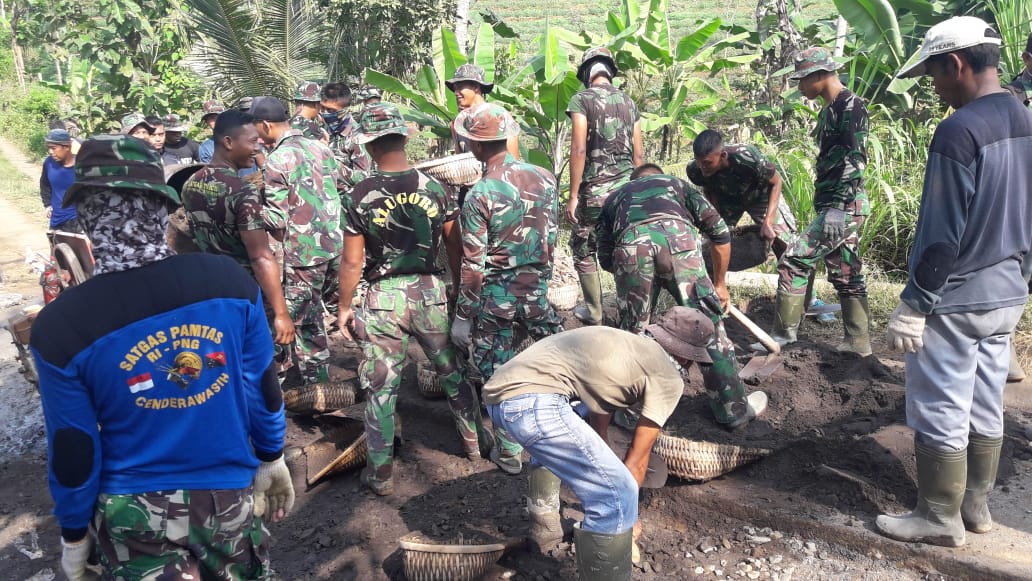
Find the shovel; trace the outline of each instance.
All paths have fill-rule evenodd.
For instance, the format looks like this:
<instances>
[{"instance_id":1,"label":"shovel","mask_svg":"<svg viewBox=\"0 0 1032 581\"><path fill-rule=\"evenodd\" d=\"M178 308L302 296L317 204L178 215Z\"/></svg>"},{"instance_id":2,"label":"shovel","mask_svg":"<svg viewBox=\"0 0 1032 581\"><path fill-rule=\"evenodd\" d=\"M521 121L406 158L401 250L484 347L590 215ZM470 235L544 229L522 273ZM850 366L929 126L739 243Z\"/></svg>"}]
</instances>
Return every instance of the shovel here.
<instances>
[{"instance_id":1,"label":"shovel","mask_svg":"<svg viewBox=\"0 0 1032 581\"><path fill-rule=\"evenodd\" d=\"M749 318L733 305L729 305L728 310L732 316L755 336L768 351L767 355L762 356L758 355L753 357L739 372L739 376L743 381L754 378L762 380L768 377L780 368L782 361L779 355L781 348L779 344Z\"/></svg>"}]
</instances>

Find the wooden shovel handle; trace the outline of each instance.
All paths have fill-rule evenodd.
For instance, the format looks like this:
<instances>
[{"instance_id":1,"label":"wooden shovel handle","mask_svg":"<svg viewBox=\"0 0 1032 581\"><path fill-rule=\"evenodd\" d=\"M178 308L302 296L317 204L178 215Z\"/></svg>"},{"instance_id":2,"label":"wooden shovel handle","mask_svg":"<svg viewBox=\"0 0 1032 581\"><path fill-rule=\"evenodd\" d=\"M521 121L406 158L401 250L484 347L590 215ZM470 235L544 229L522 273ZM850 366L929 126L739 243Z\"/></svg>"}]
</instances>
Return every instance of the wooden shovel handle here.
<instances>
[{"instance_id":1,"label":"wooden shovel handle","mask_svg":"<svg viewBox=\"0 0 1032 581\"><path fill-rule=\"evenodd\" d=\"M781 347L775 340L738 309L733 305L728 305L728 311L735 319L749 330L767 349L770 353L775 355L780 353Z\"/></svg>"}]
</instances>

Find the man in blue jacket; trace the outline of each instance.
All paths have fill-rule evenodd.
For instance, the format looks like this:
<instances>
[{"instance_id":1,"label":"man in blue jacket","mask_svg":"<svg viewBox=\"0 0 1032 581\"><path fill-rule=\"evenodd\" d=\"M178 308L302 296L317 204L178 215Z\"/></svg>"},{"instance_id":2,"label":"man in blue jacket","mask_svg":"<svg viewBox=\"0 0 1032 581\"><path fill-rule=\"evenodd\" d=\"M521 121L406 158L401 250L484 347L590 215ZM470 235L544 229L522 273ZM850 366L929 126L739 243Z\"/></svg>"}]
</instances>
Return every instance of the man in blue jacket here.
<instances>
[{"instance_id":1,"label":"man in blue jacket","mask_svg":"<svg viewBox=\"0 0 1032 581\"><path fill-rule=\"evenodd\" d=\"M165 185L159 153L140 140L122 135L104 135L83 143L64 205L74 205L93 246L96 262L95 277L69 290L41 311L33 327L31 347L37 363L48 440L49 482L62 537L62 569L72 581L90 578L86 564L95 543L106 577L125 579L177 578L268 579L268 535L262 518L281 519L291 509L295 493L282 455L285 423L281 394L272 363L273 347L257 283L229 257L198 253L174 256L165 241L168 207L179 202L176 192Z\"/></svg>"},{"instance_id":2,"label":"man in blue jacket","mask_svg":"<svg viewBox=\"0 0 1032 581\"><path fill-rule=\"evenodd\" d=\"M40 193L45 212L51 229L69 232L81 232L74 207L63 207L62 203L68 189L74 181L74 168L76 156L72 151L72 137L65 129L53 129L48 132L45 141L49 155L44 162L40 180Z\"/></svg>"}]
</instances>

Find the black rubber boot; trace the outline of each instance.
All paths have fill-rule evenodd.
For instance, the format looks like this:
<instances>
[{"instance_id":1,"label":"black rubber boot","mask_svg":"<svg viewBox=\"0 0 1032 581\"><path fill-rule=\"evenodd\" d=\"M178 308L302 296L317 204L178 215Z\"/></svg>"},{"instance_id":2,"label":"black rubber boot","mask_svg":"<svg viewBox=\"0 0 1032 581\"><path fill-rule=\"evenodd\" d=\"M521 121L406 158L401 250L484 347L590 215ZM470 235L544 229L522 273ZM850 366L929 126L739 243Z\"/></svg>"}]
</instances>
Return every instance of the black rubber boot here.
<instances>
[{"instance_id":1,"label":"black rubber boot","mask_svg":"<svg viewBox=\"0 0 1032 581\"><path fill-rule=\"evenodd\" d=\"M876 518L876 526L882 534L896 540L907 542L920 542L949 547L959 547L965 543L965 528L961 516L961 504L967 479L967 449L958 451L936 450L915 442L918 478L918 504L911 513L899 516L881 515Z\"/></svg>"},{"instance_id":2,"label":"black rubber boot","mask_svg":"<svg viewBox=\"0 0 1032 581\"><path fill-rule=\"evenodd\" d=\"M605 534L586 531L578 527L574 529L574 542L580 581L628 581L631 577L632 535L632 530L617 534Z\"/></svg>"},{"instance_id":3,"label":"black rubber boot","mask_svg":"<svg viewBox=\"0 0 1032 581\"><path fill-rule=\"evenodd\" d=\"M987 500L996 480L1003 438L987 438L971 433L967 453L967 483L961 507L961 515L965 528L969 531L981 534L989 532L992 527L992 519L987 504Z\"/></svg>"}]
</instances>

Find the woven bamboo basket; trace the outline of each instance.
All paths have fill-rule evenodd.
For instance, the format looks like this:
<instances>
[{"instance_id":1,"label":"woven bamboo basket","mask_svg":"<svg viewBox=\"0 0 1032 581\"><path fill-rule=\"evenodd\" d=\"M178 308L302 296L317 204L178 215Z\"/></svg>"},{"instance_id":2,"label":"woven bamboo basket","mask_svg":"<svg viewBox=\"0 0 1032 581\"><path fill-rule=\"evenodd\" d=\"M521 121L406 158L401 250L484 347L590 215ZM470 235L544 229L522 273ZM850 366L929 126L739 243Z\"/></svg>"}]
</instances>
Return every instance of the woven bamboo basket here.
<instances>
[{"instance_id":1,"label":"woven bamboo basket","mask_svg":"<svg viewBox=\"0 0 1032 581\"><path fill-rule=\"evenodd\" d=\"M466 186L475 184L482 175L482 164L470 153L463 153L433 160L424 161L414 166L418 170L422 171L440 181L452 186Z\"/></svg>"},{"instance_id":2,"label":"woven bamboo basket","mask_svg":"<svg viewBox=\"0 0 1032 581\"><path fill-rule=\"evenodd\" d=\"M505 552L505 545L500 543L486 544L432 544L406 537L399 541L403 556L404 571L408 581L472 581L482 578Z\"/></svg>"},{"instance_id":3,"label":"woven bamboo basket","mask_svg":"<svg viewBox=\"0 0 1032 581\"><path fill-rule=\"evenodd\" d=\"M435 368L431 362L427 361L420 361L417 366L417 381L420 393L427 399L441 399L446 397L446 393Z\"/></svg>"},{"instance_id":4,"label":"woven bamboo basket","mask_svg":"<svg viewBox=\"0 0 1032 581\"><path fill-rule=\"evenodd\" d=\"M570 310L575 307L579 298L580 288L579 284L566 284L561 286L548 288L547 297L548 302L557 310Z\"/></svg>"},{"instance_id":5,"label":"woven bamboo basket","mask_svg":"<svg viewBox=\"0 0 1032 581\"><path fill-rule=\"evenodd\" d=\"M669 472L683 479L689 480L706 481L728 473L740 467L771 454L770 449L748 448L738 446L691 440L660 433L653 447L653 452L661 457L666 461Z\"/></svg>"},{"instance_id":6,"label":"woven bamboo basket","mask_svg":"<svg viewBox=\"0 0 1032 581\"><path fill-rule=\"evenodd\" d=\"M295 413L312 413L333 411L351 406L356 402L356 391L353 385L347 382L333 381L310 384L284 392L283 398L286 410Z\"/></svg>"},{"instance_id":7,"label":"woven bamboo basket","mask_svg":"<svg viewBox=\"0 0 1032 581\"><path fill-rule=\"evenodd\" d=\"M324 429L324 437L304 447L302 453L305 459L307 470L306 482L310 487L327 476L366 465L367 445L363 422L342 418L326 418L322 421L333 422L329 428Z\"/></svg>"}]
</instances>

